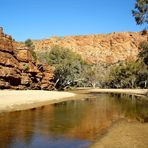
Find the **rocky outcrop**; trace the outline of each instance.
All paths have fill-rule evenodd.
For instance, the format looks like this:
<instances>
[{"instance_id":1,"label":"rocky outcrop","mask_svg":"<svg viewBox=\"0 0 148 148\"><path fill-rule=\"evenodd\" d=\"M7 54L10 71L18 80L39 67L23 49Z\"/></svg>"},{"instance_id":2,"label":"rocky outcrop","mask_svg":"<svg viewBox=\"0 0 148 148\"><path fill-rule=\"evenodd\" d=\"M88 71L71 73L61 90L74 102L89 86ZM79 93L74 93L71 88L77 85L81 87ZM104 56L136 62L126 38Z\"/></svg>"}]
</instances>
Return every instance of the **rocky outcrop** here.
<instances>
[{"instance_id":1,"label":"rocky outcrop","mask_svg":"<svg viewBox=\"0 0 148 148\"><path fill-rule=\"evenodd\" d=\"M12 37L3 33L3 28L0 27L0 89L38 89L51 90L54 88L53 81L53 68L47 65L43 65L40 63L35 61L32 56L28 48L23 45L18 44L17 42L13 42Z\"/></svg>"},{"instance_id":2,"label":"rocky outcrop","mask_svg":"<svg viewBox=\"0 0 148 148\"><path fill-rule=\"evenodd\" d=\"M136 60L140 49L139 48L139 43L145 40L147 40L148 36L148 33L135 32L124 32L122 33L118 33L104 34L96 35L76 36L55 37L54 37L47 39L34 41L35 48L37 53L43 52L52 48L50 47L57 45L68 48L77 53L81 55L84 60L93 63L103 62L110 63L115 63L121 61Z\"/></svg>"}]
</instances>

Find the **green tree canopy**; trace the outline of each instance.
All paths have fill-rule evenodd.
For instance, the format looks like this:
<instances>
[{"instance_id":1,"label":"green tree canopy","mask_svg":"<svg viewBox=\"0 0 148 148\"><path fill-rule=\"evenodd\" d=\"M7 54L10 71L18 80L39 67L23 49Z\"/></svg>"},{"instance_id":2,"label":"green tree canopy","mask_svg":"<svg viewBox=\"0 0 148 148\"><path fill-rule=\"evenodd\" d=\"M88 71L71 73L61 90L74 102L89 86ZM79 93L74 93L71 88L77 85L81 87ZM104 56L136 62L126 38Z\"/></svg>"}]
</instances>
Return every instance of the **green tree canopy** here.
<instances>
[{"instance_id":1,"label":"green tree canopy","mask_svg":"<svg viewBox=\"0 0 148 148\"><path fill-rule=\"evenodd\" d=\"M33 47L33 43L31 39L27 39L25 42L25 45L28 47Z\"/></svg>"},{"instance_id":2,"label":"green tree canopy","mask_svg":"<svg viewBox=\"0 0 148 148\"><path fill-rule=\"evenodd\" d=\"M139 56L148 67L148 42L144 41L146 42L142 42L140 45L140 46L142 49L142 50L139 54Z\"/></svg>"},{"instance_id":3,"label":"green tree canopy","mask_svg":"<svg viewBox=\"0 0 148 148\"><path fill-rule=\"evenodd\" d=\"M84 62L83 61L81 58L81 56L77 54L66 48L57 46L54 46L49 53L47 51L46 56L47 63L55 67L55 82L56 88L60 89L64 89L69 86L73 86L77 84L78 81L81 81L80 75L82 71L82 67Z\"/></svg>"},{"instance_id":4,"label":"green tree canopy","mask_svg":"<svg viewBox=\"0 0 148 148\"><path fill-rule=\"evenodd\" d=\"M136 21L138 25L141 25L145 23L148 24L148 0L136 0L135 7L134 11L133 9L132 12L133 16L134 16Z\"/></svg>"},{"instance_id":5,"label":"green tree canopy","mask_svg":"<svg viewBox=\"0 0 148 148\"><path fill-rule=\"evenodd\" d=\"M147 69L146 65L145 65L142 60L141 62L140 60L136 62L131 62L121 63L120 65L113 67L113 69L111 71L110 76L110 80L109 85L114 88L130 88L145 87L146 89L147 85L147 77L148 79L147 75L148 77Z\"/></svg>"},{"instance_id":6,"label":"green tree canopy","mask_svg":"<svg viewBox=\"0 0 148 148\"><path fill-rule=\"evenodd\" d=\"M25 44L29 49L29 50L31 53L34 59L36 60L37 58L35 51L34 52L35 46L34 47L33 43L31 39L27 39L25 42Z\"/></svg>"},{"instance_id":7,"label":"green tree canopy","mask_svg":"<svg viewBox=\"0 0 148 148\"><path fill-rule=\"evenodd\" d=\"M104 85L109 75L109 69L105 63L99 63L95 64L88 64L84 66L83 67L82 76L81 76L83 79L82 83L83 85L81 86L87 86L91 87L90 86L94 88L96 87L100 87L100 88L104 87Z\"/></svg>"}]
</instances>

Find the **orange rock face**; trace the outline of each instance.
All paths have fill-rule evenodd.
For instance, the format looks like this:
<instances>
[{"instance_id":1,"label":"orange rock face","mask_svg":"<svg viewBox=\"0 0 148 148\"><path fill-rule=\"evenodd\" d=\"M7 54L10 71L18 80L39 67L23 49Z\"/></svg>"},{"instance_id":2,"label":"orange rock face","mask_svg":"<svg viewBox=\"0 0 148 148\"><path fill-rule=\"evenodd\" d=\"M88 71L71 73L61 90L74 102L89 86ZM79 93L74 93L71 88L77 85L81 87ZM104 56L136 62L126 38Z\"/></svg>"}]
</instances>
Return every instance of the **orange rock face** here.
<instances>
[{"instance_id":1,"label":"orange rock face","mask_svg":"<svg viewBox=\"0 0 148 148\"><path fill-rule=\"evenodd\" d=\"M142 33L136 33L125 32L121 33L116 33L95 35L77 36L56 37L53 37L48 39L42 40L38 40L34 41L36 52L41 52L46 50L50 50L52 46L58 45L64 47L68 48L77 53L81 55L84 60L93 63L103 62L110 63L115 63L119 61L131 60L136 60L140 49L139 48L139 43L145 40L147 40L148 36L148 34L143 35Z\"/></svg>"},{"instance_id":2,"label":"orange rock face","mask_svg":"<svg viewBox=\"0 0 148 148\"><path fill-rule=\"evenodd\" d=\"M25 49L23 50L19 50L16 52L16 56L19 61L24 62L28 62L32 60L32 56L30 52L28 52L30 51Z\"/></svg>"},{"instance_id":3,"label":"orange rock face","mask_svg":"<svg viewBox=\"0 0 148 148\"><path fill-rule=\"evenodd\" d=\"M46 71L46 69L41 63L40 66L38 64L33 58L30 52L27 47L25 47L22 43L21 47L17 42L13 42L11 36L7 35L6 36L3 32L3 30L0 26L0 89L39 89L50 90L54 88L53 79L53 69L49 66ZM46 82L42 83L43 80L46 79ZM49 76L47 77L46 75L45 77L45 73ZM44 88L43 86L44 83ZM42 70L41 68L42 66Z\"/></svg>"}]
</instances>

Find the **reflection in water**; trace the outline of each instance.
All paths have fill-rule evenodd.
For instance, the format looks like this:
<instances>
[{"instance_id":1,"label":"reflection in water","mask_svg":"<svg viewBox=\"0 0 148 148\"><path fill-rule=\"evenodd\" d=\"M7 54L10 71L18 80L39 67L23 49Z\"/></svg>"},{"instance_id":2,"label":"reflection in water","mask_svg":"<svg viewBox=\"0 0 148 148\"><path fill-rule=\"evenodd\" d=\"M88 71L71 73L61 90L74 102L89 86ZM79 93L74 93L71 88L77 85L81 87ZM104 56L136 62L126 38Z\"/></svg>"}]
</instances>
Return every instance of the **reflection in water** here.
<instances>
[{"instance_id":1,"label":"reflection in water","mask_svg":"<svg viewBox=\"0 0 148 148\"><path fill-rule=\"evenodd\" d=\"M131 97L124 95L112 95L90 94L78 96L81 98L80 100L70 101L55 104L44 107L39 108L35 110L31 110L16 112L1 114L0 117L0 148L15 147L51 147L56 148L60 147L69 148L73 147L75 148L80 147L78 148L86 147L91 144L92 141L105 132L105 130L109 127L116 121L122 118L124 118L130 121L137 120L141 122L148 122L148 101L140 100L139 98Z\"/></svg>"},{"instance_id":2,"label":"reflection in water","mask_svg":"<svg viewBox=\"0 0 148 148\"><path fill-rule=\"evenodd\" d=\"M113 103L114 102L118 107L118 110L123 110L121 111L125 114L123 115L130 120L137 120L141 122L148 122L148 100L143 100L139 98L141 97L134 96L130 96L123 94L119 94L117 95L113 95L114 99Z\"/></svg>"}]
</instances>

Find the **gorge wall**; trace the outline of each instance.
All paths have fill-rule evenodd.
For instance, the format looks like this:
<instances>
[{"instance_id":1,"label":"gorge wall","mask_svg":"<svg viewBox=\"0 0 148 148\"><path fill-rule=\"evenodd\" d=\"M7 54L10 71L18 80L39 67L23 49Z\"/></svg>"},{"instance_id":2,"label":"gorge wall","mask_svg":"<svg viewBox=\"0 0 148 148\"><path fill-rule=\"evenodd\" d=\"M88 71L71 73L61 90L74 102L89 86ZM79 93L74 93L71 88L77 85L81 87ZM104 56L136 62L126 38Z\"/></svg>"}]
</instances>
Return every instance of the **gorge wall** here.
<instances>
[{"instance_id":1,"label":"gorge wall","mask_svg":"<svg viewBox=\"0 0 148 148\"><path fill-rule=\"evenodd\" d=\"M143 41L148 41L148 32L143 33L141 32L137 32L133 33L129 32L119 33L104 34L96 35L74 36L56 37L52 37L48 39L40 40L34 40L33 43L35 47L35 52L38 54L48 51L54 46L56 45L71 49L73 51L81 55L84 60L90 63L96 63L103 62L111 64L119 62L124 61L136 60L139 52L141 50L139 47L139 43ZM34 60L29 50L24 44L13 41L12 37L3 33L3 29L4 28L0 27L0 89L35 89L52 90L54 87L53 80L54 74L53 76L53 71L54 71L52 67L44 64L44 65L39 62Z\"/></svg>"},{"instance_id":2,"label":"gorge wall","mask_svg":"<svg viewBox=\"0 0 148 148\"><path fill-rule=\"evenodd\" d=\"M105 34L95 35L75 36L56 37L52 37L48 39L38 40L36 40L33 42L35 46L36 51L39 55L42 51L43 52L47 51L51 49L51 47L56 45L68 48L77 53L81 55L84 60L93 63L103 62L108 63L115 63L121 61L136 60L138 54L140 50L139 47L139 43L148 39L148 33L146 32L145 34L141 32L123 32L121 33L117 33Z\"/></svg>"},{"instance_id":3,"label":"gorge wall","mask_svg":"<svg viewBox=\"0 0 148 148\"><path fill-rule=\"evenodd\" d=\"M40 63L35 61L32 56L28 48L23 45L18 44L18 43L13 41L12 37L3 33L3 29L4 28L0 27L0 89L35 89L52 90L54 85L53 84L53 68L47 65L43 65Z\"/></svg>"}]
</instances>

